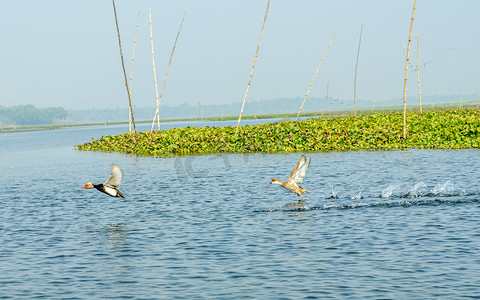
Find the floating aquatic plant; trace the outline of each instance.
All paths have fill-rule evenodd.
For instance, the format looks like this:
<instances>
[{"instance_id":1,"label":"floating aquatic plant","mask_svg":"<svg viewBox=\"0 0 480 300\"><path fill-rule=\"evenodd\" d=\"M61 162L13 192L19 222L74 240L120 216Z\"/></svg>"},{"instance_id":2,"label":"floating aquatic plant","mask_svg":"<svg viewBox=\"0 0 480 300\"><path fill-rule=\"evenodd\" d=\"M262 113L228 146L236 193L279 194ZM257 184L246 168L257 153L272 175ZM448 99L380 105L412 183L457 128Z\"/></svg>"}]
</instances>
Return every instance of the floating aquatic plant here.
<instances>
[{"instance_id":1,"label":"floating aquatic plant","mask_svg":"<svg viewBox=\"0 0 480 300\"><path fill-rule=\"evenodd\" d=\"M305 120L242 126L236 136L234 127L187 127L151 132L128 133L104 136L97 140L75 146L79 150L88 150L128 153L137 155L162 156L225 153L244 153L265 152L269 153L288 152L310 152L364 150L385 150L414 148L445 149L480 148L480 110L476 108L431 110L422 113L412 112L408 115L408 134L406 139L402 138L402 112L376 112L362 115L318 118L312 118Z\"/></svg>"}]
</instances>

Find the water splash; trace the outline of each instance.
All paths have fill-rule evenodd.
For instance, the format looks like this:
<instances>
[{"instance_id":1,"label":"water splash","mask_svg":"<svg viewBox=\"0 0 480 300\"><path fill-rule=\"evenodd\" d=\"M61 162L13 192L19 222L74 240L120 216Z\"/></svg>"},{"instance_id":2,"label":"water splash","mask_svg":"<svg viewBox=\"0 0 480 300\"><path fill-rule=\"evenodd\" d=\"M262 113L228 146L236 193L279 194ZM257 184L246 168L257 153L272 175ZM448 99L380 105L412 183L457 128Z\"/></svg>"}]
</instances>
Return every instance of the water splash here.
<instances>
[{"instance_id":1,"label":"water splash","mask_svg":"<svg viewBox=\"0 0 480 300\"><path fill-rule=\"evenodd\" d=\"M392 195L394 191L399 190L399 186L397 185L390 185L381 192L380 197L383 198L388 198Z\"/></svg>"},{"instance_id":2,"label":"water splash","mask_svg":"<svg viewBox=\"0 0 480 300\"><path fill-rule=\"evenodd\" d=\"M358 190L358 193L352 196L351 199L352 200L358 200L363 199L363 197L360 190L359 192Z\"/></svg>"},{"instance_id":3,"label":"water splash","mask_svg":"<svg viewBox=\"0 0 480 300\"><path fill-rule=\"evenodd\" d=\"M423 181L414 185L408 192L405 197L408 198L416 198L421 196L419 192L419 189L422 188L426 188L427 186Z\"/></svg>"},{"instance_id":4,"label":"water splash","mask_svg":"<svg viewBox=\"0 0 480 300\"><path fill-rule=\"evenodd\" d=\"M430 200L420 200L416 201L408 200L401 200L389 202L360 203L340 205L323 206L319 207L313 207L309 210L328 210L335 209L339 210L348 209L363 208L386 207L386 208L393 207L400 207L423 206L453 205L469 204L476 203L480 203L480 199L460 200L428 199Z\"/></svg>"},{"instance_id":5,"label":"water splash","mask_svg":"<svg viewBox=\"0 0 480 300\"><path fill-rule=\"evenodd\" d=\"M331 193L330 195L325 198L327 199L338 199L338 193L335 188L334 186L329 183L328 184L330 185L331 189Z\"/></svg>"},{"instance_id":6,"label":"water splash","mask_svg":"<svg viewBox=\"0 0 480 300\"><path fill-rule=\"evenodd\" d=\"M356 203L340 205L326 205L314 207L306 207L287 210L285 209L271 209L255 211L256 213L261 212L290 211L300 211L323 210L343 210L363 208L382 208L401 207L424 206L454 205L476 204L480 203L480 199L458 200L430 199L426 200L402 200L385 202L363 203Z\"/></svg>"},{"instance_id":7,"label":"water splash","mask_svg":"<svg viewBox=\"0 0 480 300\"><path fill-rule=\"evenodd\" d=\"M467 194L466 191L456 187L451 181L452 180L447 180L446 182L439 184L438 184L430 191L428 195L431 196L463 196Z\"/></svg>"}]
</instances>

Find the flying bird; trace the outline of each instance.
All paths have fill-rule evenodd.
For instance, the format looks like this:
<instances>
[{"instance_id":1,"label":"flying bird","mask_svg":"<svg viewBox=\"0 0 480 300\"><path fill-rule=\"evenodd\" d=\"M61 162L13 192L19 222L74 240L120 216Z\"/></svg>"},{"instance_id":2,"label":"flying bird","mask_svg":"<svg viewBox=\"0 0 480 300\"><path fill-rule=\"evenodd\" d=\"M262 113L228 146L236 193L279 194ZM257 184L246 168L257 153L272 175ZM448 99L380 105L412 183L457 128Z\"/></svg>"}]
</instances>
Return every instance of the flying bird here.
<instances>
[{"instance_id":1,"label":"flying bird","mask_svg":"<svg viewBox=\"0 0 480 300\"><path fill-rule=\"evenodd\" d=\"M299 184L301 184L306 173L306 171L310 163L311 159L310 157L305 157L303 154L300 159L293 169L287 181L283 182L273 178L269 184L275 184L279 185L288 190L297 194L302 199L298 201L302 203L305 199L300 195L308 191L301 187Z\"/></svg>"},{"instance_id":2,"label":"flying bird","mask_svg":"<svg viewBox=\"0 0 480 300\"><path fill-rule=\"evenodd\" d=\"M105 183L98 184L94 184L91 182L87 182L82 188L90 189L94 188L112 197L116 197L125 198L123 194L119 191L117 189L121 182L123 177L123 173L121 168L117 164L112 164L111 171L111 175Z\"/></svg>"}]
</instances>

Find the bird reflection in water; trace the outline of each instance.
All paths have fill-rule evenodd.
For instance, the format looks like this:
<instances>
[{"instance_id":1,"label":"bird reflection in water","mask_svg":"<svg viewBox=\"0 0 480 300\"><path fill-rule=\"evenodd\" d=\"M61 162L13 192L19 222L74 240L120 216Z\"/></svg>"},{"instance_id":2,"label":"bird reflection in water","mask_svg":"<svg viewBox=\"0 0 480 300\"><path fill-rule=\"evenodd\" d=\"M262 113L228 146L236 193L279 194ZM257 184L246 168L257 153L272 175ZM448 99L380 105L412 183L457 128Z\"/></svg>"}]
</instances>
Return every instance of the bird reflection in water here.
<instances>
[{"instance_id":1,"label":"bird reflection in water","mask_svg":"<svg viewBox=\"0 0 480 300\"><path fill-rule=\"evenodd\" d=\"M107 229L107 231L109 234L110 242L112 247L117 247L122 246L122 244L126 241L126 237L125 237L127 230L127 225L124 223L117 223L115 224L108 224L106 225Z\"/></svg>"},{"instance_id":2,"label":"bird reflection in water","mask_svg":"<svg viewBox=\"0 0 480 300\"><path fill-rule=\"evenodd\" d=\"M113 267L119 268L125 265L127 261L126 256L127 249L125 244L127 239L126 239L128 231L127 225L124 223L118 223L114 224L107 224L106 227L107 236L111 250L112 250L111 254L114 260Z\"/></svg>"},{"instance_id":3,"label":"bird reflection in water","mask_svg":"<svg viewBox=\"0 0 480 300\"><path fill-rule=\"evenodd\" d=\"M125 282L126 278L131 278L133 274L130 274L131 266L130 256L127 237L128 237L128 226L124 223L117 223L113 224L107 224L105 227L106 237L108 240L108 253L109 259L107 265L109 267L110 279L114 282ZM111 299L116 298L120 298L132 292L129 286L123 284L119 285L113 285L112 288L108 289L105 298Z\"/></svg>"}]
</instances>

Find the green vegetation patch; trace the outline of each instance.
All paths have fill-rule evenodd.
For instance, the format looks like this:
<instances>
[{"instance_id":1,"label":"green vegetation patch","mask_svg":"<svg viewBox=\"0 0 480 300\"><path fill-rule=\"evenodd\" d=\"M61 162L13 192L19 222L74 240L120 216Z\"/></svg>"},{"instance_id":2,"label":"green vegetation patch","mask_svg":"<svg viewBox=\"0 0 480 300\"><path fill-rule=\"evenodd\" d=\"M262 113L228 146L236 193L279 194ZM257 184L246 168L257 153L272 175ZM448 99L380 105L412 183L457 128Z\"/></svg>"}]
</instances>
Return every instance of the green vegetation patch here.
<instances>
[{"instance_id":1,"label":"green vegetation patch","mask_svg":"<svg viewBox=\"0 0 480 300\"><path fill-rule=\"evenodd\" d=\"M475 107L465 109L432 110L421 113L415 111L407 113L407 138L403 140L403 114L399 112L378 112L368 113L358 116L312 118L305 120L242 126L237 136L234 127L190 127L178 128L162 131L136 133L125 133L117 136L109 135L85 144L77 145L76 149L127 153L139 155L160 156L222 153L285 152L308 152L362 150L384 150L414 148L447 149L480 148L480 110Z\"/></svg>"},{"instance_id":2,"label":"green vegetation patch","mask_svg":"<svg viewBox=\"0 0 480 300\"><path fill-rule=\"evenodd\" d=\"M61 107L41 108L37 108L32 105L18 105L20 106L6 107L0 106L0 125L35 125L54 124L56 120L61 120L67 117L68 114L66 110Z\"/></svg>"}]
</instances>

